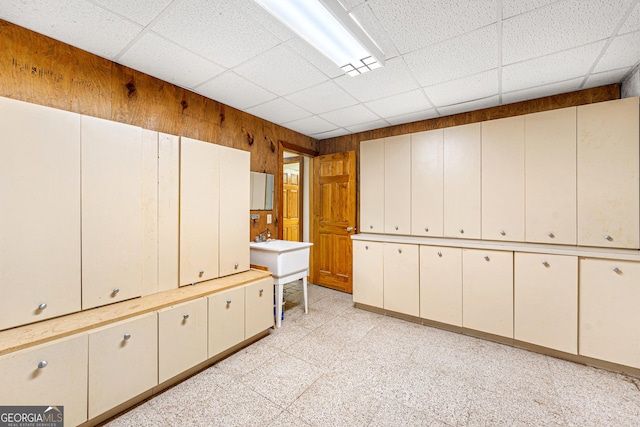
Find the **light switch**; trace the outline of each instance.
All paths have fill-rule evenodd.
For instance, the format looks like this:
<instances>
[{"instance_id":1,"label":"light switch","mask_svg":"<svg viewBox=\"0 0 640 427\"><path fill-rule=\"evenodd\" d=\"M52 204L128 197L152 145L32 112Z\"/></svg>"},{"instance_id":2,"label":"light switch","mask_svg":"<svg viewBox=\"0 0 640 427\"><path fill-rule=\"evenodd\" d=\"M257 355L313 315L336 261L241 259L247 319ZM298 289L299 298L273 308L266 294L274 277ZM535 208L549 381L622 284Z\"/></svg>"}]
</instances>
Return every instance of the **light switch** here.
<instances>
[{"instance_id":1,"label":"light switch","mask_svg":"<svg viewBox=\"0 0 640 427\"><path fill-rule=\"evenodd\" d=\"M266 216L267 222L267 224L271 224L272 222L272 214L267 214Z\"/></svg>"}]
</instances>

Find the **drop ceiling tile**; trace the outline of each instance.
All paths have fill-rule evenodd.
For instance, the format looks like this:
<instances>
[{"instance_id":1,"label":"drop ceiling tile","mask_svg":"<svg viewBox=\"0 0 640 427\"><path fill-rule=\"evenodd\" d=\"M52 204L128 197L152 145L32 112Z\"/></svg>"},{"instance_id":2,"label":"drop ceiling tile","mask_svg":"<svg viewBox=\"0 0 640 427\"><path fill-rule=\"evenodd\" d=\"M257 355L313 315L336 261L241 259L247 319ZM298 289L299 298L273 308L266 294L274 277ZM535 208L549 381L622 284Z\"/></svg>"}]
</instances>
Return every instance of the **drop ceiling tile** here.
<instances>
[{"instance_id":1,"label":"drop ceiling tile","mask_svg":"<svg viewBox=\"0 0 640 427\"><path fill-rule=\"evenodd\" d=\"M369 0L369 5L401 53L406 53L488 25L496 22L496 0L477 0L473 1L463 0L423 1L407 0Z\"/></svg>"},{"instance_id":2,"label":"drop ceiling tile","mask_svg":"<svg viewBox=\"0 0 640 427\"><path fill-rule=\"evenodd\" d=\"M299 37L295 36L287 41L286 45L294 51L313 66L314 66L330 78L334 78L339 76L344 75L344 71L332 61Z\"/></svg>"},{"instance_id":3,"label":"drop ceiling tile","mask_svg":"<svg viewBox=\"0 0 640 427\"><path fill-rule=\"evenodd\" d=\"M63 2L57 2L45 0L37 0L28 2L17 0L3 0L0 10L0 18L63 42L111 60L132 40L143 30L141 26L114 14L94 4L81 0L70 0Z\"/></svg>"},{"instance_id":4,"label":"drop ceiling tile","mask_svg":"<svg viewBox=\"0 0 640 427\"><path fill-rule=\"evenodd\" d=\"M257 25L232 2L221 0L192 0L179 3L167 13L163 15L152 25L151 29L159 34L172 40L178 44L186 47L210 60L228 68L235 66L279 44L280 40L262 27Z\"/></svg>"},{"instance_id":5,"label":"drop ceiling tile","mask_svg":"<svg viewBox=\"0 0 640 427\"><path fill-rule=\"evenodd\" d=\"M559 81L563 81L586 75L602 50L605 42L601 41L588 45L554 54L502 67L502 88L504 92L509 92L553 83Z\"/></svg>"},{"instance_id":6,"label":"drop ceiling tile","mask_svg":"<svg viewBox=\"0 0 640 427\"><path fill-rule=\"evenodd\" d=\"M386 117L402 115L432 108L431 104L420 89L384 98L371 101L365 104L370 110L382 117Z\"/></svg>"},{"instance_id":7,"label":"drop ceiling tile","mask_svg":"<svg viewBox=\"0 0 640 427\"><path fill-rule=\"evenodd\" d=\"M617 34L624 34L629 32L640 31L640 3L637 3L633 10Z\"/></svg>"},{"instance_id":8,"label":"drop ceiling tile","mask_svg":"<svg viewBox=\"0 0 640 427\"><path fill-rule=\"evenodd\" d=\"M350 133L348 130L340 128L332 131L326 132L310 135L312 137L318 140L322 140L326 139L331 138L347 135Z\"/></svg>"},{"instance_id":9,"label":"drop ceiling tile","mask_svg":"<svg viewBox=\"0 0 640 427\"><path fill-rule=\"evenodd\" d=\"M92 0L107 9L123 16L143 26L147 25L157 16L170 4L172 3L172 0L138 0L134 1L128 0Z\"/></svg>"},{"instance_id":10,"label":"drop ceiling tile","mask_svg":"<svg viewBox=\"0 0 640 427\"><path fill-rule=\"evenodd\" d=\"M452 105L474 100L485 98L498 94L498 71L494 69L470 76L424 88L427 95L436 107Z\"/></svg>"},{"instance_id":11,"label":"drop ceiling tile","mask_svg":"<svg viewBox=\"0 0 640 427\"><path fill-rule=\"evenodd\" d=\"M281 125L285 127L306 135L310 135L322 133L331 131L336 130L336 126L317 116L312 116L310 117L288 122Z\"/></svg>"},{"instance_id":12,"label":"drop ceiling tile","mask_svg":"<svg viewBox=\"0 0 640 427\"><path fill-rule=\"evenodd\" d=\"M625 67L627 68L618 69L590 75L587 80L583 88L591 88L611 84L617 83L621 83L623 79L629 71L631 67Z\"/></svg>"},{"instance_id":13,"label":"drop ceiling tile","mask_svg":"<svg viewBox=\"0 0 640 427\"><path fill-rule=\"evenodd\" d=\"M386 59L390 59L399 55L398 49L370 7L365 6L357 9L351 13L354 18L383 52Z\"/></svg>"},{"instance_id":14,"label":"drop ceiling tile","mask_svg":"<svg viewBox=\"0 0 640 427\"><path fill-rule=\"evenodd\" d=\"M182 87L191 88L222 73L225 69L183 48L176 45L152 32L148 32L139 39L118 59L119 63Z\"/></svg>"},{"instance_id":15,"label":"drop ceiling tile","mask_svg":"<svg viewBox=\"0 0 640 427\"><path fill-rule=\"evenodd\" d=\"M359 102L349 95L332 81L328 81L321 84L292 94L285 97L288 100L302 108L315 114L319 114L357 104Z\"/></svg>"},{"instance_id":16,"label":"drop ceiling tile","mask_svg":"<svg viewBox=\"0 0 640 427\"><path fill-rule=\"evenodd\" d=\"M502 0L503 18L505 19L517 15L545 6L559 0Z\"/></svg>"},{"instance_id":17,"label":"drop ceiling tile","mask_svg":"<svg viewBox=\"0 0 640 427\"><path fill-rule=\"evenodd\" d=\"M236 7L244 12L255 21L255 24L262 26L268 31L282 41L285 41L296 36L294 32L267 11L253 0L234 0L232 1L238 5Z\"/></svg>"},{"instance_id":18,"label":"drop ceiling tile","mask_svg":"<svg viewBox=\"0 0 640 427\"><path fill-rule=\"evenodd\" d=\"M405 55L405 60L409 68L422 86L428 86L489 70L498 67L498 49L497 26L491 25L486 27L424 48Z\"/></svg>"},{"instance_id":19,"label":"drop ceiling tile","mask_svg":"<svg viewBox=\"0 0 640 427\"><path fill-rule=\"evenodd\" d=\"M240 66L235 68L236 73L274 93L283 96L318 84L327 80L327 76L322 73L286 46L281 45L263 53Z\"/></svg>"},{"instance_id":20,"label":"drop ceiling tile","mask_svg":"<svg viewBox=\"0 0 640 427\"><path fill-rule=\"evenodd\" d=\"M360 104L349 107L325 113L320 115L320 117L340 127L346 127L374 121L380 119L376 114L372 112L364 106Z\"/></svg>"},{"instance_id":21,"label":"drop ceiling tile","mask_svg":"<svg viewBox=\"0 0 640 427\"><path fill-rule=\"evenodd\" d=\"M418 88L417 84L412 77L402 58L395 58L387 61L384 67L353 77L344 75L334 80L336 83L352 96L362 102L366 102L383 97L391 96Z\"/></svg>"},{"instance_id":22,"label":"drop ceiling tile","mask_svg":"<svg viewBox=\"0 0 640 427\"><path fill-rule=\"evenodd\" d=\"M503 64L509 64L572 48L600 40L610 36L620 21L624 16L627 8L632 0L621 0L617 1L603 0L567 0L554 3L549 6L503 21Z\"/></svg>"},{"instance_id":23,"label":"drop ceiling tile","mask_svg":"<svg viewBox=\"0 0 640 427\"><path fill-rule=\"evenodd\" d=\"M347 128L351 133L355 133L375 129L383 128L389 126L389 123L386 121L381 119L373 122L356 125L347 127Z\"/></svg>"},{"instance_id":24,"label":"drop ceiling tile","mask_svg":"<svg viewBox=\"0 0 640 427\"><path fill-rule=\"evenodd\" d=\"M386 121L392 125L396 125L414 122L434 118L438 116L438 113L433 109L429 109L420 111L393 117L386 118Z\"/></svg>"},{"instance_id":25,"label":"drop ceiling tile","mask_svg":"<svg viewBox=\"0 0 640 427\"><path fill-rule=\"evenodd\" d=\"M225 73L195 88L196 92L212 99L223 103L238 109L245 109L269 101L277 96L244 79L231 71Z\"/></svg>"},{"instance_id":26,"label":"drop ceiling tile","mask_svg":"<svg viewBox=\"0 0 640 427\"><path fill-rule=\"evenodd\" d=\"M488 108L494 107L500 105L499 98L498 96L493 96L486 98L462 103L454 105L450 105L445 107L440 107L439 110L441 116L446 116Z\"/></svg>"},{"instance_id":27,"label":"drop ceiling tile","mask_svg":"<svg viewBox=\"0 0 640 427\"><path fill-rule=\"evenodd\" d=\"M550 84L502 94L502 103L507 104L534 99L549 96L575 91L579 89L581 84L584 79L582 77L573 79L565 81L557 82Z\"/></svg>"},{"instance_id":28,"label":"drop ceiling tile","mask_svg":"<svg viewBox=\"0 0 640 427\"><path fill-rule=\"evenodd\" d=\"M596 73L634 66L640 59L640 31L638 32L628 33L624 35L614 38L592 72Z\"/></svg>"},{"instance_id":29,"label":"drop ceiling tile","mask_svg":"<svg viewBox=\"0 0 640 427\"><path fill-rule=\"evenodd\" d=\"M292 121L311 116L312 114L302 109L288 101L282 98L278 98L245 110L248 113L257 116L274 123L279 124Z\"/></svg>"},{"instance_id":30,"label":"drop ceiling tile","mask_svg":"<svg viewBox=\"0 0 640 427\"><path fill-rule=\"evenodd\" d=\"M339 4L340 2L346 10L349 11L366 2L368 0L339 0Z\"/></svg>"}]
</instances>

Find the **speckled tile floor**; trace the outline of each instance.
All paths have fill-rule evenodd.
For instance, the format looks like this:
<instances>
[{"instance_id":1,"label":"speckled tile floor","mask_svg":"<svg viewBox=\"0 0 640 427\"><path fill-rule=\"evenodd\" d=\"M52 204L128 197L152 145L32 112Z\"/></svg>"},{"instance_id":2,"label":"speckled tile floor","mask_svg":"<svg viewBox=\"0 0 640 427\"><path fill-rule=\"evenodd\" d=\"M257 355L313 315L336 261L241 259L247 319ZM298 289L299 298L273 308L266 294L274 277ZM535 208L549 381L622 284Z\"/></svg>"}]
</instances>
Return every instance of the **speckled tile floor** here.
<instances>
[{"instance_id":1,"label":"speckled tile floor","mask_svg":"<svg viewBox=\"0 0 640 427\"><path fill-rule=\"evenodd\" d=\"M304 315L300 285L285 286L285 319L280 330L272 330L269 336L144 403L108 423L109 427L132 426L350 426L640 426L640 380L477 339L355 309L350 295L309 284L309 313Z\"/></svg>"}]
</instances>

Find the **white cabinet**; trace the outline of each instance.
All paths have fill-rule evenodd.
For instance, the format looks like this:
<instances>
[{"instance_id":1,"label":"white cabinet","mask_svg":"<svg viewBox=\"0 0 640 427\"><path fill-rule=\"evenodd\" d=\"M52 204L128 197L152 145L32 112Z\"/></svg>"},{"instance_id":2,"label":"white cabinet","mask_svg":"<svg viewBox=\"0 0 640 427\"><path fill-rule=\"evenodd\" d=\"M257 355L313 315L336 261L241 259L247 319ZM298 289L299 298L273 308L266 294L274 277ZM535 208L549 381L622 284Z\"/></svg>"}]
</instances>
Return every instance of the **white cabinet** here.
<instances>
[{"instance_id":1,"label":"white cabinet","mask_svg":"<svg viewBox=\"0 0 640 427\"><path fill-rule=\"evenodd\" d=\"M208 330L208 357L211 358L232 347L238 344L244 340L245 324L245 292L243 287L238 287L227 290L208 296L208 317L209 321Z\"/></svg>"},{"instance_id":2,"label":"white cabinet","mask_svg":"<svg viewBox=\"0 0 640 427\"><path fill-rule=\"evenodd\" d=\"M198 299L163 309L158 312L158 382L161 383L183 372L207 359L207 334L208 314L206 297Z\"/></svg>"},{"instance_id":3,"label":"white cabinet","mask_svg":"<svg viewBox=\"0 0 640 427\"><path fill-rule=\"evenodd\" d=\"M81 424L87 420L87 374L88 352L87 335L83 334L0 356L0 372L2 372L2 387L0 387L0 402L4 405L57 405L64 406L64 419L65 425L73 426Z\"/></svg>"},{"instance_id":4,"label":"white cabinet","mask_svg":"<svg viewBox=\"0 0 640 427\"><path fill-rule=\"evenodd\" d=\"M481 122L467 125L452 127L444 129L444 237L450 237L476 239L481 238Z\"/></svg>"},{"instance_id":5,"label":"white cabinet","mask_svg":"<svg viewBox=\"0 0 640 427\"><path fill-rule=\"evenodd\" d=\"M462 326L462 248L427 246L420 246L420 317L426 319L456 326Z\"/></svg>"},{"instance_id":6,"label":"white cabinet","mask_svg":"<svg viewBox=\"0 0 640 427\"><path fill-rule=\"evenodd\" d=\"M585 258L579 260L580 286L580 311L579 354L640 369L640 335L638 331L640 320L640 262Z\"/></svg>"},{"instance_id":7,"label":"white cabinet","mask_svg":"<svg viewBox=\"0 0 640 427\"><path fill-rule=\"evenodd\" d=\"M410 234L411 229L411 135L402 135L393 137L385 138L384 145L384 232L388 234Z\"/></svg>"},{"instance_id":8,"label":"white cabinet","mask_svg":"<svg viewBox=\"0 0 640 427\"><path fill-rule=\"evenodd\" d=\"M88 414L89 420L126 401L150 389L158 384L158 333L157 314L153 312L107 326L89 334L88 403Z\"/></svg>"},{"instance_id":9,"label":"white cabinet","mask_svg":"<svg viewBox=\"0 0 640 427\"><path fill-rule=\"evenodd\" d=\"M245 320L244 324L245 328L244 334L244 338L248 339L274 326L274 317L273 313L274 299L274 287L272 278L266 278L245 286Z\"/></svg>"},{"instance_id":10,"label":"white cabinet","mask_svg":"<svg viewBox=\"0 0 640 427\"><path fill-rule=\"evenodd\" d=\"M81 250L80 203L80 115L0 97L0 127L2 134L0 141L0 295L0 330L77 311L81 308L81 281L80 254Z\"/></svg>"},{"instance_id":11,"label":"white cabinet","mask_svg":"<svg viewBox=\"0 0 640 427\"><path fill-rule=\"evenodd\" d=\"M250 237L249 222L246 215L250 210L250 152L219 146L220 164L220 185L219 218L220 223L219 234L219 275L224 276L250 270L250 254L249 245Z\"/></svg>"},{"instance_id":12,"label":"white cabinet","mask_svg":"<svg viewBox=\"0 0 640 427\"><path fill-rule=\"evenodd\" d=\"M379 308L383 308L383 283L383 244L380 242L374 242L357 240L353 242L353 298L354 302Z\"/></svg>"},{"instance_id":13,"label":"white cabinet","mask_svg":"<svg viewBox=\"0 0 640 427\"><path fill-rule=\"evenodd\" d=\"M524 115L501 119L482 122L482 164L481 168L482 180L482 238L487 240L524 241L525 232L524 201L524 135L525 131Z\"/></svg>"},{"instance_id":14,"label":"white cabinet","mask_svg":"<svg viewBox=\"0 0 640 427\"><path fill-rule=\"evenodd\" d=\"M177 288L179 279L179 209L180 198L179 194L180 184L180 148L179 137L160 133L158 144L158 277L158 292Z\"/></svg>"},{"instance_id":15,"label":"white cabinet","mask_svg":"<svg viewBox=\"0 0 640 427\"><path fill-rule=\"evenodd\" d=\"M123 300L141 295L143 268L143 215L142 186L142 128L82 115L82 308L86 309Z\"/></svg>"},{"instance_id":16,"label":"white cabinet","mask_svg":"<svg viewBox=\"0 0 640 427\"><path fill-rule=\"evenodd\" d=\"M360 231L364 233L384 233L384 223L385 195L384 191L385 185L385 148L384 139L378 139L376 140L362 141L360 144Z\"/></svg>"},{"instance_id":17,"label":"white cabinet","mask_svg":"<svg viewBox=\"0 0 640 427\"><path fill-rule=\"evenodd\" d=\"M463 249L463 327L505 337L513 338L513 252L473 249Z\"/></svg>"},{"instance_id":18,"label":"white cabinet","mask_svg":"<svg viewBox=\"0 0 640 427\"><path fill-rule=\"evenodd\" d=\"M411 235L442 237L443 233L443 151L443 143L444 133L442 129L411 134Z\"/></svg>"},{"instance_id":19,"label":"white cabinet","mask_svg":"<svg viewBox=\"0 0 640 427\"><path fill-rule=\"evenodd\" d=\"M576 107L571 107L525 115L525 196L526 216L525 238L527 242L576 245Z\"/></svg>"},{"instance_id":20,"label":"white cabinet","mask_svg":"<svg viewBox=\"0 0 640 427\"><path fill-rule=\"evenodd\" d=\"M420 316L419 283L419 245L406 244L384 243L383 252L384 309L416 317Z\"/></svg>"},{"instance_id":21,"label":"white cabinet","mask_svg":"<svg viewBox=\"0 0 640 427\"><path fill-rule=\"evenodd\" d=\"M514 339L577 355L578 335L578 257L571 256L531 253L515 253L514 266L515 273L514 288Z\"/></svg>"},{"instance_id":22,"label":"white cabinet","mask_svg":"<svg viewBox=\"0 0 640 427\"><path fill-rule=\"evenodd\" d=\"M638 97L586 105L577 107L577 167L578 245L626 248L640 248L640 190L639 113Z\"/></svg>"},{"instance_id":23,"label":"white cabinet","mask_svg":"<svg viewBox=\"0 0 640 427\"><path fill-rule=\"evenodd\" d=\"M180 282L181 286L215 278L219 276L219 255L218 251L219 237L219 146L181 136L180 177Z\"/></svg>"}]
</instances>

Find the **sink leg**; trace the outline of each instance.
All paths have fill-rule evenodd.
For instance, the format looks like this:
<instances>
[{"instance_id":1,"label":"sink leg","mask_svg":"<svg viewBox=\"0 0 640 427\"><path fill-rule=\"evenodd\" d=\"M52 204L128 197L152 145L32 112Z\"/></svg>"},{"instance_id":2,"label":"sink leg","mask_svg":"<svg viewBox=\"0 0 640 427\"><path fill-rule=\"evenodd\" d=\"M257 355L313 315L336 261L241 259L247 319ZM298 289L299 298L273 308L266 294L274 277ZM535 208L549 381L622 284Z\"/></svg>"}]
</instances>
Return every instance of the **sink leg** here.
<instances>
[{"instance_id":1,"label":"sink leg","mask_svg":"<svg viewBox=\"0 0 640 427\"><path fill-rule=\"evenodd\" d=\"M279 284L275 286L276 311L276 328L280 328L281 326L282 313L283 305L282 307L283 295L283 285L285 284Z\"/></svg>"},{"instance_id":2,"label":"sink leg","mask_svg":"<svg viewBox=\"0 0 640 427\"><path fill-rule=\"evenodd\" d=\"M308 313L308 301L307 282L307 278L305 275L302 279L303 283L303 290L304 304L305 314Z\"/></svg>"}]
</instances>

